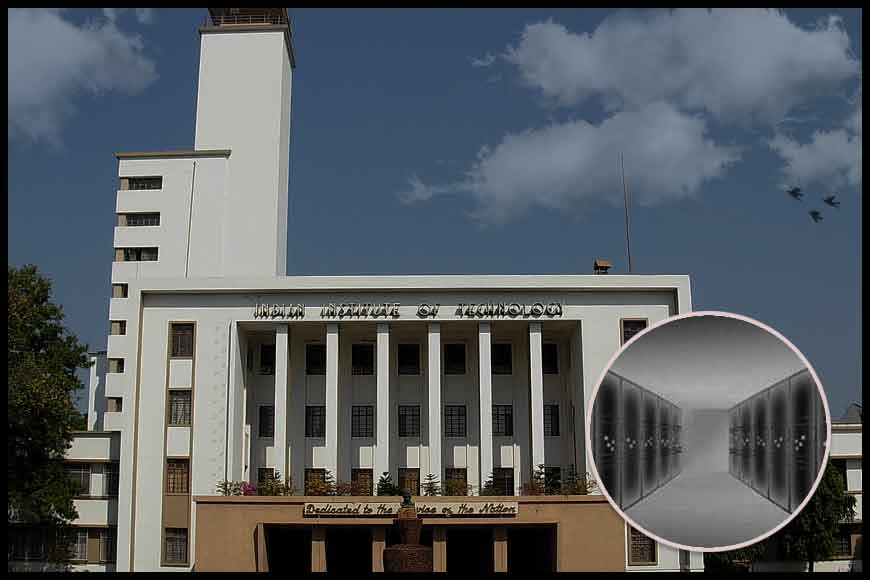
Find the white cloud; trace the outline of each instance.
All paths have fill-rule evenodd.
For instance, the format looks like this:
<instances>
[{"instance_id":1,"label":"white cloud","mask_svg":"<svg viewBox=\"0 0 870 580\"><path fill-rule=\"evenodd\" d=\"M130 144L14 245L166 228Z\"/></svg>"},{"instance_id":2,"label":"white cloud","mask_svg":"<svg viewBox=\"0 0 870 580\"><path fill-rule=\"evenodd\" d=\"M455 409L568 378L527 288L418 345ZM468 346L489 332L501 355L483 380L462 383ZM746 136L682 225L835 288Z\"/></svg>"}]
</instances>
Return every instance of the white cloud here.
<instances>
[{"instance_id":1,"label":"white cloud","mask_svg":"<svg viewBox=\"0 0 870 580\"><path fill-rule=\"evenodd\" d=\"M149 8L136 8L135 10L137 19L140 23L145 24L150 24L153 20L153 9Z\"/></svg>"},{"instance_id":2,"label":"white cloud","mask_svg":"<svg viewBox=\"0 0 870 580\"><path fill-rule=\"evenodd\" d=\"M523 81L557 103L568 107L597 96L608 110L632 109L657 100L669 101L683 109L708 111L725 122L780 122L790 110L814 96L835 92L843 81L853 78L858 72L857 59L850 53L848 36L838 17L830 17L809 30L798 26L779 10L755 9L681 9L670 11L618 12L604 20L593 33L574 33L552 20L526 26L517 46L509 46L503 58L517 67Z\"/></svg>"},{"instance_id":3,"label":"white cloud","mask_svg":"<svg viewBox=\"0 0 870 580\"><path fill-rule=\"evenodd\" d=\"M59 146L62 124L75 113L74 99L84 93L99 95L109 92L137 94L157 79L155 62L145 55L141 37L122 30L116 24L118 12L104 12L106 19L78 24L66 19L63 11L36 9L8 9L8 109L9 137L21 137L33 141L43 140ZM46 42L34 42L42 38Z\"/></svg>"},{"instance_id":4,"label":"white cloud","mask_svg":"<svg viewBox=\"0 0 870 580\"><path fill-rule=\"evenodd\" d=\"M769 147L784 160L782 185L820 186L824 188L837 188L845 185L856 186L860 183L862 155L861 107L859 103L842 128L815 131L805 144L779 131L768 142Z\"/></svg>"},{"instance_id":5,"label":"white cloud","mask_svg":"<svg viewBox=\"0 0 870 580\"><path fill-rule=\"evenodd\" d=\"M495 62L496 58L493 54L488 52L484 57L480 58L471 58L470 60L472 67L485 68L491 66Z\"/></svg>"},{"instance_id":6,"label":"white cloud","mask_svg":"<svg viewBox=\"0 0 870 580\"><path fill-rule=\"evenodd\" d=\"M399 196L406 203L430 200L435 195L463 192L470 193L478 205L471 215L482 222L505 223L533 206L576 212L592 204L608 203L614 205L622 204L622 185L619 164L620 153L624 153L633 199L643 206L694 196L704 182L720 176L727 166L739 159L740 151L736 147L718 145L705 136L705 123L700 117L682 114L666 103L652 103L638 110L617 113L596 126L581 120L506 135L494 148L483 147L463 180L453 184L427 185L414 175L409 181L409 188Z\"/></svg>"}]
</instances>

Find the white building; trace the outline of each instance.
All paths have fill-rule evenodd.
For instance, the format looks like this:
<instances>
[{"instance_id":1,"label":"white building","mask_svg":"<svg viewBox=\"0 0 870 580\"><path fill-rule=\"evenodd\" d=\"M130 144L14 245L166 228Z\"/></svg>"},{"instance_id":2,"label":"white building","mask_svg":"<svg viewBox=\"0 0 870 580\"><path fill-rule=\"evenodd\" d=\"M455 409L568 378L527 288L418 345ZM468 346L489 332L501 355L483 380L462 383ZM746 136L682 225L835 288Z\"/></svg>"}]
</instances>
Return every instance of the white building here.
<instances>
[{"instance_id":1,"label":"white building","mask_svg":"<svg viewBox=\"0 0 870 580\"><path fill-rule=\"evenodd\" d=\"M583 423L590 394L604 366L626 338L643 327L691 309L690 279L684 275L384 276L286 277L290 108L294 56L285 9L210 9L211 23L202 27L194 148L186 151L120 153L108 348L92 371L88 432L79 435L68 457L76 475L90 481L90 496L76 500L85 539L79 553L88 569L178 571L227 567L264 569L256 548L236 553L213 534L227 531L196 523L212 512L219 480L256 482L269 470L291 477L298 493L328 470L336 480L355 483L355 495L370 495L383 471L416 494L426 474L469 484L475 497L489 476L505 497L521 493L536 466L545 465L551 474L587 473L588 458ZM455 518L447 526L430 519L436 569L450 568L451 550L460 550L459 523L490 531L494 553L481 564L497 570L513 566L512 521L553 528L551 569L702 570L702 554L680 552L630 533L602 497L561 496L567 510L581 509L604 522L574 535L559 515L540 520L532 499L519 499L517 519L496 521ZM332 568L329 526L319 520L307 530L312 570ZM280 523L311 523L276 505L271 516L256 516L257 531ZM357 523L372 528L371 569L378 570L386 533L368 519ZM269 498L229 498L225 511L254 508ZM110 492L104 473L113 469L118 464L118 493ZM109 554L116 529L117 554Z\"/></svg>"}]
</instances>

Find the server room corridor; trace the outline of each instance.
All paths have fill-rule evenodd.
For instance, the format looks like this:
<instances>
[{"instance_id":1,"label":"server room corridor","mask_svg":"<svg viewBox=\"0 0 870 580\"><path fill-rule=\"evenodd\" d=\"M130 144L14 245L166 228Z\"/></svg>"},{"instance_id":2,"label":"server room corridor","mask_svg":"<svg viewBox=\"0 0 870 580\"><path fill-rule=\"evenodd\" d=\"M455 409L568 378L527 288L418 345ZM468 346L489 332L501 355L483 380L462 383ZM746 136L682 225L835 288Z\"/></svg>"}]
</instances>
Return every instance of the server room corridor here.
<instances>
[{"instance_id":1,"label":"server room corridor","mask_svg":"<svg viewBox=\"0 0 870 580\"><path fill-rule=\"evenodd\" d=\"M632 345L611 365L595 395L589 424L595 470L603 489L633 524L656 537L687 547L726 548L757 540L789 519L807 498L823 464L828 429L823 400L811 374L793 352L777 340L740 328L740 321L729 320L714 332L664 333L667 340L643 341L655 335L646 335ZM702 319L679 320L687 326L700 323ZM656 331L668 331L669 324Z\"/></svg>"}]
</instances>

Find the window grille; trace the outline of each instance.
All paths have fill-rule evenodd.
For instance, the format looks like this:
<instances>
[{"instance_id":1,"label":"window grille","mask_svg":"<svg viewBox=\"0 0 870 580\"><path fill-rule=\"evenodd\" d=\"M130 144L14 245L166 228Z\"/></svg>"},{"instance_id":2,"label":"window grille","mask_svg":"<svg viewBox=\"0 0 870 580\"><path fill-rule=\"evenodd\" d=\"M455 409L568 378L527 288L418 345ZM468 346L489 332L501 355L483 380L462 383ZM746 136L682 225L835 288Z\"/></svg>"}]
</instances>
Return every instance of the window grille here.
<instances>
[{"instance_id":1,"label":"window grille","mask_svg":"<svg viewBox=\"0 0 870 580\"><path fill-rule=\"evenodd\" d=\"M169 406L170 412L169 421L169 425L176 426L187 426L191 425L192 408L192 394L191 390L186 390L172 389L169 393Z\"/></svg>"},{"instance_id":2,"label":"window grille","mask_svg":"<svg viewBox=\"0 0 870 580\"><path fill-rule=\"evenodd\" d=\"M325 406L306 406L305 429L305 437L325 437L325 425L326 421L325 410Z\"/></svg>"},{"instance_id":3,"label":"window grille","mask_svg":"<svg viewBox=\"0 0 870 580\"><path fill-rule=\"evenodd\" d=\"M420 406L415 405L413 406L399 406L398 429L399 433L399 437L420 437Z\"/></svg>"},{"instance_id":4,"label":"window grille","mask_svg":"<svg viewBox=\"0 0 870 580\"><path fill-rule=\"evenodd\" d=\"M466 407L463 405L446 405L444 408L444 428L446 437L466 437Z\"/></svg>"},{"instance_id":5,"label":"window grille","mask_svg":"<svg viewBox=\"0 0 870 580\"><path fill-rule=\"evenodd\" d=\"M512 405L493 405L492 410L492 432L493 436L513 436L513 422Z\"/></svg>"},{"instance_id":6,"label":"window grille","mask_svg":"<svg viewBox=\"0 0 870 580\"><path fill-rule=\"evenodd\" d=\"M374 410L373 406L352 406L352 437L373 437L374 425Z\"/></svg>"},{"instance_id":7,"label":"window grille","mask_svg":"<svg viewBox=\"0 0 870 580\"><path fill-rule=\"evenodd\" d=\"M189 459L167 459L166 488L166 493L175 493L180 494L189 493Z\"/></svg>"}]
</instances>

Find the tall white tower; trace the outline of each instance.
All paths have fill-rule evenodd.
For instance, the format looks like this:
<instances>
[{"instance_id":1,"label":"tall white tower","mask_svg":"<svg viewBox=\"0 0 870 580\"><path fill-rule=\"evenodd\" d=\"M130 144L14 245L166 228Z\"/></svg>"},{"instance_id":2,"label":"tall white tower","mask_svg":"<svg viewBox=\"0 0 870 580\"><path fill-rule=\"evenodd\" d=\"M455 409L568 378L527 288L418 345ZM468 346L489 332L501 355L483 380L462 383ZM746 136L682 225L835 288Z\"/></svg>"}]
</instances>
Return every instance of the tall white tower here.
<instances>
[{"instance_id":1,"label":"tall white tower","mask_svg":"<svg viewBox=\"0 0 870 580\"><path fill-rule=\"evenodd\" d=\"M222 272L224 276L262 277L286 275L289 150L292 74L295 64L289 20L285 8L209 8L209 22L200 28L201 44L196 120L195 150L230 150L224 189L214 201L221 211L203 211L191 218L191 254L218 250L210 246L215 239L221 240ZM218 235L195 235L219 226L223 229ZM196 247L198 241L205 247Z\"/></svg>"}]
</instances>

